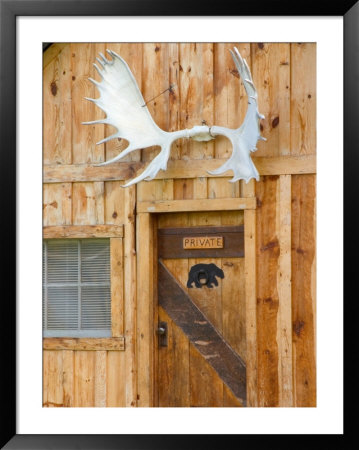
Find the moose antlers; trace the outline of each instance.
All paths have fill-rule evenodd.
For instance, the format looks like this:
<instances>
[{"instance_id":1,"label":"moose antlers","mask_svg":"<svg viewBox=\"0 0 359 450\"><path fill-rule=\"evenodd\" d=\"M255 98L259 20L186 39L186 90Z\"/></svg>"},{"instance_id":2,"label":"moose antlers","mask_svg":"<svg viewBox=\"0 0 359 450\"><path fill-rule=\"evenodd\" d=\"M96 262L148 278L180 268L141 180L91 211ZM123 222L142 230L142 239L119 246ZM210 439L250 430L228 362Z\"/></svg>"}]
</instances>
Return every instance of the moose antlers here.
<instances>
[{"instance_id":1,"label":"moose antlers","mask_svg":"<svg viewBox=\"0 0 359 450\"><path fill-rule=\"evenodd\" d=\"M266 140L260 136L259 120L265 117L258 112L257 101L257 94L248 65L235 47L233 52L231 51L232 58L243 81L248 98L248 108L243 124L237 129L232 129L216 126L196 126L191 129L186 129L173 132L167 132L159 128L153 119L147 107L134 77L127 64L121 57L111 50L106 51L113 59L109 60L100 52L100 58L96 58L100 66L94 65L101 78L100 83L90 77L89 80L96 86L100 93L100 97L96 99L85 98L93 102L107 114L105 119L88 122L82 124L108 124L113 126L117 129L116 133L96 143L101 144L115 138L125 138L130 145L114 158L98 165L107 165L119 160L132 151L152 146L161 146L161 151L153 160L142 173L127 183L125 187L132 185L142 180L152 180L161 169L166 170L172 142L180 138L190 138L200 141L209 141L219 135L224 135L231 141L233 149L231 157L219 168L208 173L215 174L220 174L232 169L234 176L231 180L232 183L243 178L247 183L252 177L259 181L259 174L250 157L250 153L256 150L256 144L259 139Z\"/></svg>"}]
</instances>

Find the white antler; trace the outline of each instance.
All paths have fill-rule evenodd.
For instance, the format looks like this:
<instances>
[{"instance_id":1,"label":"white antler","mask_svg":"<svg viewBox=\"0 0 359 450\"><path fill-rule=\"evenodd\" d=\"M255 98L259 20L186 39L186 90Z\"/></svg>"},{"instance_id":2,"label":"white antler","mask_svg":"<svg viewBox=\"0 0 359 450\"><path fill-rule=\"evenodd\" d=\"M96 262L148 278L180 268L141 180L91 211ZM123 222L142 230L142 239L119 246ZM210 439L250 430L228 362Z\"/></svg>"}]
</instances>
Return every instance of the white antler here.
<instances>
[{"instance_id":1,"label":"white antler","mask_svg":"<svg viewBox=\"0 0 359 450\"><path fill-rule=\"evenodd\" d=\"M100 97L96 99L85 98L93 102L103 110L108 115L105 119L82 123L87 125L100 123L112 125L117 129L116 133L96 143L101 144L115 138L123 138L129 141L129 146L114 158L99 165L105 165L110 164L122 158L129 153L135 150L152 146L161 146L161 151L141 174L124 186L129 186L145 179L150 180L156 176L159 170L166 170L172 142L179 138L194 136L193 130L182 130L174 132L166 132L157 126L150 114L134 77L125 61L113 51L106 50L113 60L109 60L100 52L100 58L96 58L101 68L94 64L101 78L101 83L91 78L89 80L96 86L100 93ZM201 129L202 133L208 131L209 127L194 127ZM212 139L208 132L208 139Z\"/></svg>"},{"instance_id":2,"label":"white antler","mask_svg":"<svg viewBox=\"0 0 359 450\"><path fill-rule=\"evenodd\" d=\"M90 78L91 82L95 84L100 93L100 97L96 99L86 98L101 108L107 114L105 119L88 122L83 124L95 124L99 123L112 125L117 129L116 133L102 140L96 144L101 144L115 138L124 138L129 142L129 146L114 158L99 165L107 165L119 160L132 151L152 146L161 146L161 151L141 174L126 184L126 187L143 180L150 180L156 177L159 170L166 170L172 142L180 138L192 138L199 141L208 141L220 134L227 136L231 140L233 147L232 157L218 169L210 173L219 174L231 169L234 173L234 177L231 181L254 178L259 179L259 175L250 157L250 151L254 151L257 140L261 138L259 132L258 119L264 117L259 115L257 108L257 94L253 84L248 66L235 47L236 56L232 51L232 56L244 83L249 99L249 107L243 124L238 130L232 130L222 127L195 126L191 129L180 130L175 132L167 132L159 128L153 120L150 114L134 77L125 61L113 51L106 50L113 59L109 60L100 52L100 58L96 58L100 66L94 65L101 78L100 83Z\"/></svg>"},{"instance_id":3,"label":"white antler","mask_svg":"<svg viewBox=\"0 0 359 450\"><path fill-rule=\"evenodd\" d=\"M245 60L241 56L237 48L234 48L234 52L231 51L232 58L243 81L248 98L248 106L246 115L243 124L237 129L231 129L215 126L211 127L211 133L213 136L218 135L224 135L231 141L233 149L231 157L219 168L208 172L216 175L221 174L229 170L233 170L234 176L230 181L233 182L242 179L247 183L252 177L259 181L259 174L250 157L250 153L257 150L256 145L258 140L267 140L260 135L259 120L265 117L258 112L257 99L257 92L253 83L250 70Z\"/></svg>"}]
</instances>

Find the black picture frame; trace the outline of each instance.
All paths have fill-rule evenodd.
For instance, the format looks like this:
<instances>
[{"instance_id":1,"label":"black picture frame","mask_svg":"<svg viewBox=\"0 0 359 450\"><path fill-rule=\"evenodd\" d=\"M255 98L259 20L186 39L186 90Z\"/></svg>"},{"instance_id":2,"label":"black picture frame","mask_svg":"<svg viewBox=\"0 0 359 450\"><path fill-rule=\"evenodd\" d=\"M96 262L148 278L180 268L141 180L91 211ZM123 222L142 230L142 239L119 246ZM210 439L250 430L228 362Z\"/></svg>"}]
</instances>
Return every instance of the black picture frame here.
<instances>
[{"instance_id":1,"label":"black picture frame","mask_svg":"<svg viewBox=\"0 0 359 450\"><path fill-rule=\"evenodd\" d=\"M344 243L345 258L347 263L344 278L346 293L354 292L355 265L348 262L353 260L358 238L358 221L356 217L354 178L359 167L359 153L356 148L359 137L359 58L359 2L353 1L330 2L305 0L301 2L267 1L260 0L231 2L224 0L217 2L170 1L156 0L94 0L78 1L56 0L0 0L0 150L1 186L3 209L1 252L6 263L2 270L2 317L6 318L1 326L2 342L2 401L1 448L12 449L115 449L168 449L201 448L207 436L206 448L222 448L229 445L267 443L269 438L275 440L280 436L248 435L168 435L164 429L162 435L20 435L16 433L16 217L16 17L23 16L222 16L342 16L344 20L344 183L345 232L348 238ZM349 390L350 381L357 374L356 359L347 345L344 352L345 360L345 383L348 388L345 392L345 406L348 410L353 400ZM347 344L354 340L354 325L357 299L353 296L345 306L345 335ZM281 435L281 439L289 439L297 446L317 447L320 435ZM331 439L337 448L344 448L344 438L354 430L356 414L346 415L344 435L330 435Z\"/></svg>"}]
</instances>

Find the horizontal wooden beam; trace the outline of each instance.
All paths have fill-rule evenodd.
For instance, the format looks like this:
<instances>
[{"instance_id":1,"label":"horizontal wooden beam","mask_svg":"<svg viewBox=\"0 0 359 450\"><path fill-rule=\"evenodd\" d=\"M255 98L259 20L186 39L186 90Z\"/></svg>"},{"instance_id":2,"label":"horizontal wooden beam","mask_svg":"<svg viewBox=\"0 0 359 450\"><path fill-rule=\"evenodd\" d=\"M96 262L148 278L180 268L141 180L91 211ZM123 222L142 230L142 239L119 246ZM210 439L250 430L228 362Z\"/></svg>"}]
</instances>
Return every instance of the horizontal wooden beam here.
<instances>
[{"instance_id":1,"label":"horizontal wooden beam","mask_svg":"<svg viewBox=\"0 0 359 450\"><path fill-rule=\"evenodd\" d=\"M145 163L139 162L123 162L121 163L116 163L106 166L100 166L84 164L60 165L45 165L43 168L43 182L46 183L69 182L104 181L118 181L130 179L136 175L137 171L145 167Z\"/></svg>"},{"instance_id":2,"label":"horizontal wooden beam","mask_svg":"<svg viewBox=\"0 0 359 450\"><path fill-rule=\"evenodd\" d=\"M119 237L123 237L123 225L70 225L68 226L47 226L43 227L43 239L68 238L96 238Z\"/></svg>"},{"instance_id":3,"label":"horizontal wooden beam","mask_svg":"<svg viewBox=\"0 0 359 450\"><path fill-rule=\"evenodd\" d=\"M125 351L125 341L124 337L119 337L115 338L43 338L43 350L70 350L93 351L107 350L112 351Z\"/></svg>"},{"instance_id":4,"label":"horizontal wooden beam","mask_svg":"<svg viewBox=\"0 0 359 450\"><path fill-rule=\"evenodd\" d=\"M138 173L145 167L146 163L140 162L123 162L105 166L83 165L48 165L44 166L43 183L72 182L95 181L104 181L127 180L134 177ZM307 173L316 173L316 155L304 155L292 156L271 157L252 157L260 175L309 174ZM222 175L211 175L207 171L216 169L225 162L225 159L209 159L207 160L173 160L168 162L168 167L166 171L160 171L155 179L169 179L207 177L207 178L224 177L233 177L231 170Z\"/></svg>"},{"instance_id":5,"label":"horizontal wooden beam","mask_svg":"<svg viewBox=\"0 0 359 450\"><path fill-rule=\"evenodd\" d=\"M165 200L159 201L137 202L137 213L156 213L175 212L198 211L215 211L238 210L256 209L256 198L253 197L249 198L233 198L211 199L180 200Z\"/></svg>"}]
</instances>

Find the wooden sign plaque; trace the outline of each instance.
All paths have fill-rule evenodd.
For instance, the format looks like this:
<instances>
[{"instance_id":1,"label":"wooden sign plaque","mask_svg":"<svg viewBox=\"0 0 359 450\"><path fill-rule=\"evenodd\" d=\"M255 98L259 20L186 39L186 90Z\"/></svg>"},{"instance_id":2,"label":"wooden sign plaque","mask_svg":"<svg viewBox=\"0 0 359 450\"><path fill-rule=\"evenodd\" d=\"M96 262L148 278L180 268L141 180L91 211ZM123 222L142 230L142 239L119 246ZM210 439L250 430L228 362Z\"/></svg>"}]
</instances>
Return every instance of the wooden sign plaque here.
<instances>
[{"instance_id":1,"label":"wooden sign plaque","mask_svg":"<svg viewBox=\"0 0 359 450\"><path fill-rule=\"evenodd\" d=\"M158 258L212 258L216 257L221 258L244 257L244 225L238 226L218 226L190 227L162 228L158 229Z\"/></svg>"},{"instance_id":2,"label":"wooden sign plaque","mask_svg":"<svg viewBox=\"0 0 359 450\"><path fill-rule=\"evenodd\" d=\"M206 249L219 248L223 248L223 236L196 236L192 237L183 237L183 248L188 250L195 249Z\"/></svg>"}]
</instances>

